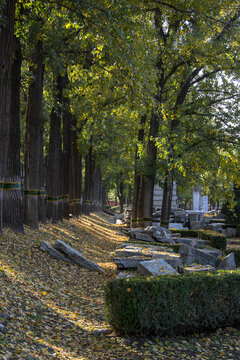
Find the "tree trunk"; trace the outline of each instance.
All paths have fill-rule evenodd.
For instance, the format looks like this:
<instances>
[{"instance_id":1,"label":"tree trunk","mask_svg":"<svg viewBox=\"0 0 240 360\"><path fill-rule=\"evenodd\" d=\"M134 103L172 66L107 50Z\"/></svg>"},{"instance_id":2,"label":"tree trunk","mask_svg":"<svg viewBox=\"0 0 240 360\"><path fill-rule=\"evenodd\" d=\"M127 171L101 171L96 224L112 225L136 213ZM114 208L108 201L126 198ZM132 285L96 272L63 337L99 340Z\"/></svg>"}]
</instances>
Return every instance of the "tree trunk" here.
<instances>
[{"instance_id":1,"label":"tree trunk","mask_svg":"<svg viewBox=\"0 0 240 360\"><path fill-rule=\"evenodd\" d=\"M102 208L102 180L100 168L97 166L95 166L93 170L93 184L92 199L94 207L93 210L96 211L100 211Z\"/></svg>"},{"instance_id":2,"label":"tree trunk","mask_svg":"<svg viewBox=\"0 0 240 360\"><path fill-rule=\"evenodd\" d=\"M144 204L145 186L146 186L145 177L143 176L141 176L140 180L139 193L139 197L137 211L137 227L139 227L141 228L145 226L145 224L143 220L144 216Z\"/></svg>"},{"instance_id":3,"label":"tree trunk","mask_svg":"<svg viewBox=\"0 0 240 360\"><path fill-rule=\"evenodd\" d=\"M38 206L38 221L44 224L46 223L46 194L45 190L46 180L46 168L44 159L43 142L43 137L44 131L43 124L41 124L40 135L40 139L39 160L39 184L38 189L39 187Z\"/></svg>"},{"instance_id":4,"label":"tree trunk","mask_svg":"<svg viewBox=\"0 0 240 360\"><path fill-rule=\"evenodd\" d=\"M122 173L120 176L120 179L118 191L118 195L120 207L120 211L121 215L123 213L124 203L124 184L122 180Z\"/></svg>"},{"instance_id":5,"label":"tree trunk","mask_svg":"<svg viewBox=\"0 0 240 360\"><path fill-rule=\"evenodd\" d=\"M48 154L47 175L47 209L46 213L47 217L51 223L57 223L63 219L61 218L62 212L62 171L61 162L62 158L61 149L62 142L61 135L61 110L58 105L62 103L62 80L60 76L57 77L57 82L55 99L55 103L52 109L50 119L50 127L49 150Z\"/></svg>"},{"instance_id":6,"label":"tree trunk","mask_svg":"<svg viewBox=\"0 0 240 360\"><path fill-rule=\"evenodd\" d=\"M15 6L16 0L7 0L2 8L2 15L0 29L0 150L1 148L0 155L0 233L2 232L3 210L3 194L4 184L5 170L7 155L9 131L9 127L11 115L11 85L12 59L14 35L14 26Z\"/></svg>"},{"instance_id":7,"label":"tree trunk","mask_svg":"<svg viewBox=\"0 0 240 360\"><path fill-rule=\"evenodd\" d=\"M69 196L70 210L70 213L77 217L82 213L81 197L82 181L82 157L79 153L77 147L77 138L76 119L72 118L72 123L73 127L71 131L71 141L70 174Z\"/></svg>"},{"instance_id":8,"label":"tree trunk","mask_svg":"<svg viewBox=\"0 0 240 360\"><path fill-rule=\"evenodd\" d=\"M64 96L63 99L63 193L63 216L65 219L69 219L70 208L69 201L69 188L70 170L71 148L71 133L72 115L70 111L70 102L68 97ZM68 76L66 74L63 80L64 82L64 88L66 88L69 82Z\"/></svg>"},{"instance_id":9,"label":"tree trunk","mask_svg":"<svg viewBox=\"0 0 240 360\"><path fill-rule=\"evenodd\" d=\"M173 182L172 174L169 172L168 172L165 177L164 181L163 194L163 198L161 214L161 226L168 228L170 215L171 205L172 200Z\"/></svg>"},{"instance_id":10,"label":"tree trunk","mask_svg":"<svg viewBox=\"0 0 240 360\"><path fill-rule=\"evenodd\" d=\"M92 161L93 163L92 152L92 147L90 147L89 151L85 158L85 172L84 191L84 199L83 206L84 204L83 210L86 215L89 215L91 210L92 192L92 181L93 177L92 172L93 166Z\"/></svg>"},{"instance_id":11,"label":"tree trunk","mask_svg":"<svg viewBox=\"0 0 240 360\"><path fill-rule=\"evenodd\" d=\"M32 59L31 74L32 72L32 82L29 88L28 99L26 122L25 145L25 152L24 163L25 167L24 188L24 223L38 230L38 202L39 196L42 196L39 186L39 173L40 165L41 143L41 113L43 90L43 62L42 45L41 41L38 41L35 47L35 52Z\"/></svg>"},{"instance_id":12,"label":"tree trunk","mask_svg":"<svg viewBox=\"0 0 240 360\"><path fill-rule=\"evenodd\" d=\"M12 66L11 102L11 114L9 130L9 140L6 165L5 178L5 190L3 196L3 225L16 231L24 233L23 224L23 214L22 207L23 209L21 182L20 159L20 116L19 118L20 110L20 95L21 73L21 63L22 59L21 54L21 46L19 40L15 37L14 44L14 58Z\"/></svg>"},{"instance_id":13,"label":"tree trunk","mask_svg":"<svg viewBox=\"0 0 240 360\"><path fill-rule=\"evenodd\" d=\"M136 151L135 156L135 160L134 181L134 187L133 196L132 209L132 213L131 226L134 227L139 227L139 220L141 224L142 226L142 217L140 220L139 215L139 204L140 200L141 188L142 177L139 171L139 164L140 158L138 152L138 145ZM140 127L138 133L138 142L139 144L143 144L144 136L144 127L146 120L146 115L145 115L141 117L140 123Z\"/></svg>"},{"instance_id":14,"label":"tree trunk","mask_svg":"<svg viewBox=\"0 0 240 360\"><path fill-rule=\"evenodd\" d=\"M148 226L152 224L153 199L154 185L155 181L156 167L156 163L157 149L155 143L155 139L158 135L159 121L158 114L152 111L148 141L147 150L147 169L146 174L144 177L144 187L143 216L143 220L144 226Z\"/></svg>"}]
</instances>

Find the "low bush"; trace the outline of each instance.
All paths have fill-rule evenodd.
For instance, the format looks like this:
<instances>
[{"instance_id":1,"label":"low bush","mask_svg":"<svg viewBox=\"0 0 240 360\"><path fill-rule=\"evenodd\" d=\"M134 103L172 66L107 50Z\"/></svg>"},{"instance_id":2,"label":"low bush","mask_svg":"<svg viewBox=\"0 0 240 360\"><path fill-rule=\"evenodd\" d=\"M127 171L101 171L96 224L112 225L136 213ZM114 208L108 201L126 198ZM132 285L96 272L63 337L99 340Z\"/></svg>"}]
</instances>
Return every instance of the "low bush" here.
<instances>
[{"instance_id":1,"label":"low bush","mask_svg":"<svg viewBox=\"0 0 240 360\"><path fill-rule=\"evenodd\" d=\"M224 229L231 228L235 228L238 226L234 224L223 224L222 227Z\"/></svg>"},{"instance_id":2,"label":"low bush","mask_svg":"<svg viewBox=\"0 0 240 360\"><path fill-rule=\"evenodd\" d=\"M108 283L105 288L105 301L108 320L115 330L128 335L142 335L146 336L153 335L175 335L205 331L214 330L221 327L239 325L240 321L240 271L233 271L229 272L219 271L214 273L185 274L180 276L162 276L158 278L150 278L116 279Z\"/></svg>"},{"instance_id":3,"label":"low bush","mask_svg":"<svg viewBox=\"0 0 240 360\"><path fill-rule=\"evenodd\" d=\"M219 249L223 251L226 249L227 243L226 235L218 233L211 230L199 230L199 238L203 240L209 240L210 242L210 246Z\"/></svg>"},{"instance_id":4,"label":"low bush","mask_svg":"<svg viewBox=\"0 0 240 360\"><path fill-rule=\"evenodd\" d=\"M216 223L220 223L225 224L225 219L210 219L210 223L212 224Z\"/></svg>"},{"instance_id":5,"label":"low bush","mask_svg":"<svg viewBox=\"0 0 240 360\"><path fill-rule=\"evenodd\" d=\"M227 255L231 254L229 253L234 253L234 256L237 268L238 267L240 267L240 249L230 248L227 249L223 252Z\"/></svg>"},{"instance_id":6,"label":"low bush","mask_svg":"<svg viewBox=\"0 0 240 360\"><path fill-rule=\"evenodd\" d=\"M181 235L181 237L192 237L197 238L198 236L198 230L185 230L179 229L181 230L173 229L170 228L169 230L174 234L175 233L180 233Z\"/></svg>"}]
</instances>

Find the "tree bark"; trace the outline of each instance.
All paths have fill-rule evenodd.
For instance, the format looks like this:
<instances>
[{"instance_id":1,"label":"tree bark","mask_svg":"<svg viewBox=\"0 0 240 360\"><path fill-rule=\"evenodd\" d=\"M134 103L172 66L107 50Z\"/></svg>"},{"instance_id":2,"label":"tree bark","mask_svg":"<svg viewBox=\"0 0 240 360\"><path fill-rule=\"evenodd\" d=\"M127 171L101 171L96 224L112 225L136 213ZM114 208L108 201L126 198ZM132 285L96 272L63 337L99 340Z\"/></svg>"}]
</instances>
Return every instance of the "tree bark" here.
<instances>
[{"instance_id":1,"label":"tree bark","mask_svg":"<svg viewBox=\"0 0 240 360\"><path fill-rule=\"evenodd\" d=\"M97 166L95 166L93 170L93 192L92 190L93 195L92 199L93 203L94 206L93 211L100 211L102 208L102 182L101 171L99 167Z\"/></svg>"},{"instance_id":2,"label":"tree bark","mask_svg":"<svg viewBox=\"0 0 240 360\"><path fill-rule=\"evenodd\" d=\"M157 149L155 144L155 140L158 134L159 123L159 119L158 114L154 111L152 111L150 124L150 128L147 147L147 171L144 177L144 191L143 212L144 212L143 216L143 220L144 226L148 226L152 224L153 199L154 185L155 181L156 169L156 163Z\"/></svg>"},{"instance_id":3,"label":"tree bark","mask_svg":"<svg viewBox=\"0 0 240 360\"><path fill-rule=\"evenodd\" d=\"M2 8L2 15L0 29L0 150L1 148L0 155L0 233L2 232L3 210L3 192L4 186L5 170L7 155L9 131L9 127L11 115L11 87L12 59L14 36L14 28L15 6L16 0L7 0Z\"/></svg>"},{"instance_id":4,"label":"tree bark","mask_svg":"<svg viewBox=\"0 0 240 360\"><path fill-rule=\"evenodd\" d=\"M38 41L35 47L35 52L32 59L33 64L30 69L32 74L32 82L29 88L26 122L25 145L25 152L24 163L25 167L24 186L24 223L38 230L38 200L41 195L39 187L39 172L40 164L41 142L41 113L43 90L43 65L42 42Z\"/></svg>"},{"instance_id":5,"label":"tree bark","mask_svg":"<svg viewBox=\"0 0 240 360\"><path fill-rule=\"evenodd\" d=\"M92 151L92 147L90 147L89 151L85 158L85 170L84 189L84 195L83 210L86 215L89 215L91 210L92 192L92 184L93 174L92 176L93 164Z\"/></svg>"},{"instance_id":6,"label":"tree bark","mask_svg":"<svg viewBox=\"0 0 240 360\"><path fill-rule=\"evenodd\" d=\"M62 178L62 160L61 147L62 143L61 132L61 110L58 105L62 103L62 79L58 75L57 80L55 98L55 103L52 109L50 119L50 127L49 150L48 154L47 175L47 209L46 213L47 217L51 223L57 223L62 220Z\"/></svg>"},{"instance_id":7,"label":"tree bark","mask_svg":"<svg viewBox=\"0 0 240 360\"><path fill-rule=\"evenodd\" d=\"M38 221L44 224L46 223L46 193L45 189L46 181L46 168L44 158L43 144L44 128L43 124L41 124L40 135L40 139L39 160L39 184L38 189L39 187L38 206Z\"/></svg>"},{"instance_id":8,"label":"tree bark","mask_svg":"<svg viewBox=\"0 0 240 360\"><path fill-rule=\"evenodd\" d=\"M70 212L69 197L69 190L70 182L69 184L70 176L70 170L71 148L71 133L72 115L70 111L70 102L68 97L64 96L63 99L63 193L63 217L68 220ZM64 88L66 88L69 82L68 76L66 74L63 80L64 82Z\"/></svg>"},{"instance_id":9,"label":"tree bark","mask_svg":"<svg viewBox=\"0 0 240 360\"><path fill-rule=\"evenodd\" d=\"M12 65L11 103L11 114L9 130L9 140L6 165L5 178L5 190L3 196L3 225L15 231L24 233L23 222L23 214L22 207L23 209L21 182L20 159L20 115L20 95L21 73L21 62L22 62L20 41L16 38L14 40L14 59Z\"/></svg>"},{"instance_id":10,"label":"tree bark","mask_svg":"<svg viewBox=\"0 0 240 360\"><path fill-rule=\"evenodd\" d=\"M122 180L122 174L120 174L120 177L118 191L118 195L120 207L120 213L123 213L124 203L124 184Z\"/></svg>"},{"instance_id":11,"label":"tree bark","mask_svg":"<svg viewBox=\"0 0 240 360\"><path fill-rule=\"evenodd\" d=\"M172 200L173 182L172 173L170 172L168 172L165 177L164 181L163 194L163 198L161 214L161 226L168 228L170 215L171 206Z\"/></svg>"},{"instance_id":12,"label":"tree bark","mask_svg":"<svg viewBox=\"0 0 240 360\"><path fill-rule=\"evenodd\" d=\"M82 212L81 191L82 193L82 157L79 153L77 146L77 130L76 119L74 118L72 119L71 142L71 148L70 171L70 181L69 194L70 212L77 218Z\"/></svg>"},{"instance_id":13,"label":"tree bark","mask_svg":"<svg viewBox=\"0 0 240 360\"><path fill-rule=\"evenodd\" d=\"M140 202L141 190L141 186L143 178L142 177L139 170L139 164L140 158L138 152L138 147L137 145L135 156L135 160L134 179L134 188L133 195L132 210L132 214L131 225L133 228L138 227L143 224L142 223L142 218L139 217L140 212L139 211ZM139 144L143 144L144 136L144 128L143 128L146 121L146 117L145 115L141 117L140 123L140 127L138 131L138 142Z\"/></svg>"}]
</instances>

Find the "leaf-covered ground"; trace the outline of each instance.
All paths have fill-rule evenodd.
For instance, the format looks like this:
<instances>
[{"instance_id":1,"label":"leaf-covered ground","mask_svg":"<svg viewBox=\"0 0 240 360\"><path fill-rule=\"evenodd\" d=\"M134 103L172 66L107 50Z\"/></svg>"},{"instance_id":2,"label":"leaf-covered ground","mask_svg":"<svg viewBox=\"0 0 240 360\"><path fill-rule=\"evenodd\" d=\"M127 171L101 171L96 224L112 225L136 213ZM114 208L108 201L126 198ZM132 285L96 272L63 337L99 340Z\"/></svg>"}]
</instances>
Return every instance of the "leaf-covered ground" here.
<instances>
[{"instance_id":1,"label":"leaf-covered ground","mask_svg":"<svg viewBox=\"0 0 240 360\"><path fill-rule=\"evenodd\" d=\"M153 360L162 359L240 359L240 353L239 330L230 328L221 330L213 334L198 334L186 337L142 339L122 337L112 331L105 319L103 293L104 284L116 275L116 267L111 261L111 253L124 238L117 234L117 228L107 222L108 215L99 212L88 217L84 216L77 220L65 221L58 225L47 224L41 227L39 232L26 228L26 234L22 236L6 229L0 237L0 323L4 325L8 332L0 334L0 359L40 359L44 360L53 359L105 359L135 359ZM71 265L53 259L39 250L40 243L45 240L53 244L57 238L70 244L91 260L98 263L104 270L103 274L81 269L76 265ZM109 329L109 332L98 334L97 329Z\"/></svg>"}]
</instances>

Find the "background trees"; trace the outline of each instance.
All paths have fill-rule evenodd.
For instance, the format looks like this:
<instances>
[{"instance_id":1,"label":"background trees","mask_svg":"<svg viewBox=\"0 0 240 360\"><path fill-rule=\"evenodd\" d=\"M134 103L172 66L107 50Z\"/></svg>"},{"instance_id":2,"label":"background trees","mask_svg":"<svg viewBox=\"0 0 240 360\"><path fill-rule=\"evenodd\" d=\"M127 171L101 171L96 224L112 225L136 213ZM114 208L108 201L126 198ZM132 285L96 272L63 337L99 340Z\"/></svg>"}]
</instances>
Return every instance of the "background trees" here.
<instances>
[{"instance_id":1,"label":"background trees","mask_svg":"<svg viewBox=\"0 0 240 360\"><path fill-rule=\"evenodd\" d=\"M213 0L202 2L168 0L163 2L157 0L145 1L129 0L88 2L60 0L46 2L19 0L15 11L13 2L3 1L1 29L1 89L1 148L6 150L1 153L0 183L5 195L5 225L22 231L19 140L21 131L21 161L24 165L24 223L38 229L38 221L45 221L45 204L47 200L47 216L53 223L68 217L70 212L75 216L102 208L103 193L113 190L118 194L122 211L124 198L133 198L133 221L139 225L146 225L151 222L152 210L152 197L154 184L157 180L164 188L162 222L168 222L170 210L172 182L178 180L185 189L195 184L200 184L207 189L219 189L214 185L213 178L218 178L225 190L230 183L238 181L239 90L238 86L239 4L234 1L223 1L217 4ZM9 134L11 95L13 99L16 123L11 130L16 146ZM16 42L21 49L23 59L21 63L20 51L13 56L13 29L14 11ZM14 75L11 92L11 75L17 62L22 74ZM7 145L11 149L18 149L14 156L9 152L10 163L7 159ZM16 157L14 172L10 167ZM20 97L13 92L20 88Z\"/></svg>"}]
</instances>

